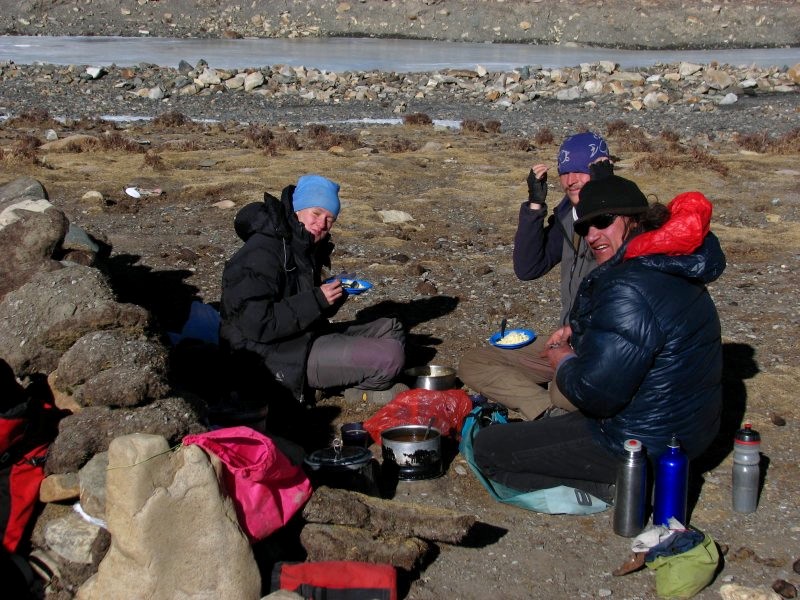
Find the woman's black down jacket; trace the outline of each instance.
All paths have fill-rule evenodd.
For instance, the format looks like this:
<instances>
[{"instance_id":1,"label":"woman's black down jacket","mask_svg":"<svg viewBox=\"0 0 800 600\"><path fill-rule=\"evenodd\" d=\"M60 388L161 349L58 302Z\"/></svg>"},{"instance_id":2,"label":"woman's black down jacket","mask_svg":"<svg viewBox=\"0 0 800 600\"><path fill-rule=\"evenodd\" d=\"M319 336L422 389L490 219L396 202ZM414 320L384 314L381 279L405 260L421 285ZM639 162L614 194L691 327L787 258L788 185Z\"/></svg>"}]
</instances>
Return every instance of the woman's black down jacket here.
<instances>
[{"instance_id":1,"label":"woman's black down jacket","mask_svg":"<svg viewBox=\"0 0 800 600\"><path fill-rule=\"evenodd\" d=\"M556 372L559 389L587 416L594 417L593 424L600 440L613 451L620 452L625 439L636 438L643 443L652 459L664 452L671 435L675 433L689 456L694 458L705 450L718 432L720 422L722 354L720 325L717 312L705 284L718 278L725 266L725 259L716 237L709 233L700 248L690 255L672 256L661 254L641 256L623 261L624 247L610 260L593 271L584 280L569 319L574 333L571 341L578 357L564 361Z\"/></svg>"},{"instance_id":2,"label":"woman's black down jacket","mask_svg":"<svg viewBox=\"0 0 800 600\"><path fill-rule=\"evenodd\" d=\"M235 230L245 244L226 262L222 278L220 338L223 344L240 357L245 353L256 353L277 382L292 392L295 398L303 400L305 387L307 358L312 341L328 324L327 318L334 314L339 305L329 306L320 288L322 266L329 266L333 245L328 237L317 244L297 219L292 208L293 185L284 189L281 201L265 193L263 202L248 204L235 217Z\"/></svg>"}]
</instances>

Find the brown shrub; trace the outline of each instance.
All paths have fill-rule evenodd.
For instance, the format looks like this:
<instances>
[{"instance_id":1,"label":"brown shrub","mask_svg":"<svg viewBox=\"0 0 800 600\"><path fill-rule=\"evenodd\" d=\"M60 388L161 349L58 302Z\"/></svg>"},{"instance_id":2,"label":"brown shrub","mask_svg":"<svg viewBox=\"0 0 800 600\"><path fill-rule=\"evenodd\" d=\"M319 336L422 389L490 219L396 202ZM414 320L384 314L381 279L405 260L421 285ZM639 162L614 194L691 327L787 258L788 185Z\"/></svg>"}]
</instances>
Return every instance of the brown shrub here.
<instances>
[{"instance_id":1,"label":"brown shrub","mask_svg":"<svg viewBox=\"0 0 800 600\"><path fill-rule=\"evenodd\" d=\"M83 116L72 124L72 129L78 131L89 131L97 129L103 129L108 127L111 125L109 122L97 117L91 117Z\"/></svg>"},{"instance_id":2,"label":"brown shrub","mask_svg":"<svg viewBox=\"0 0 800 600\"><path fill-rule=\"evenodd\" d=\"M461 122L462 131L469 132L477 132L484 133L487 131L483 124L478 121L470 119L466 119Z\"/></svg>"},{"instance_id":3,"label":"brown shrub","mask_svg":"<svg viewBox=\"0 0 800 600\"><path fill-rule=\"evenodd\" d=\"M5 157L5 161L13 163L21 163L38 164L39 160L38 149L41 144L39 140L34 136L29 134L23 134L12 143L10 153Z\"/></svg>"},{"instance_id":4,"label":"brown shrub","mask_svg":"<svg viewBox=\"0 0 800 600\"><path fill-rule=\"evenodd\" d=\"M327 126L320 124L313 124L306 127L304 131L306 137L311 138L316 138L330 135L330 131Z\"/></svg>"},{"instance_id":5,"label":"brown shrub","mask_svg":"<svg viewBox=\"0 0 800 600\"><path fill-rule=\"evenodd\" d=\"M143 161L143 167L158 171L162 171L166 169L166 165L164 162L162 157L157 153L153 151L147 151L144 156Z\"/></svg>"},{"instance_id":6,"label":"brown shrub","mask_svg":"<svg viewBox=\"0 0 800 600\"><path fill-rule=\"evenodd\" d=\"M742 148L749 151L763 153L767 152L769 146L771 141L769 135L765 132L760 132L758 133L737 135L735 139L736 143Z\"/></svg>"},{"instance_id":7,"label":"brown shrub","mask_svg":"<svg viewBox=\"0 0 800 600\"><path fill-rule=\"evenodd\" d=\"M793 154L800 151L800 128L794 128L782 136L775 138L764 132L750 134L740 135L736 137L736 141L739 146L746 150L762 153L787 154Z\"/></svg>"},{"instance_id":8,"label":"brown shrub","mask_svg":"<svg viewBox=\"0 0 800 600\"><path fill-rule=\"evenodd\" d=\"M488 120L485 124L486 131L490 133L500 133L502 125L500 121L496 120Z\"/></svg>"},{"instance_id":9,"label":"brown shrub","mask_svg":"<svg viewBox=\"0 0 800 600\"><path fill-rule=\"evenodd\" d=\"M425 126L432 125L433 121L430 116L424 113L411 113L403 116L403 121L404 125L417 126Z\"/></svg>"},{"instance_id":10,"label":"brown shrub","mask_svg":"<svg viewBox=\"0 0 800 600\"><path fill-rule=\"evenodd\" d=\"M70 153L80 153L100 148L102 143L96 138L83 138L85 139L73 140L68 141L64 147L64 151Z\"/></svg>"},{"instance_id":11,"label":"brown shrub","mask_svg":"<svg viewBox=\"0 0 800 600\"><path fill-rule=\"evenodd\" d=\"M653 153L638 159L635 161L634 166L637 169L647 166L654 170L659 170L663 169L674 168L683 163L683 159L672 154L668 154L661 152L657 153Z\"/></svg>"},{"instance_id":12,"label":"brown shrub","mask_svg":"<svg viewBox=\"0 0 800 600\"><path fill-rule=\"evenodd\" d=\"M8 120L8 124L15 126L20 126L51 127L58 127L62 125L52 117L47 110L39 108L34 108L18 114L19 115Z\"/></svg>"},{"instance_id":13,"label":"brown shrub","mask_svg":"<svg viewBox=\"0 0 800 600\"><path fill-rule=\"evenodd\" d=\"M509 146L510 150L515 151L520 151L525 152L532 151L533 147L528 139L524 138L512 138L509 142Z\"/></svg>"},{"instance_id":14,"label":"brown shrub","mask_svg":"<svg viewBox=\"0 0 800 600\"><path fill-rule=\"evenodd\" d=\"M539 129L534 136L534 143L538 146L544 145L548 145L554 143L555 138L551 130L546 127L542 127L544 128Z\"/></svg>"},{"instance_id":15,"label":"brown shrub","mask_svg":"<svg viewBox=\"0 0 800 600\"><path fill-rule=\"evenodd\" d=\"M142 153L146 151L141 145L125 137L117 132L111 132L99 138L100 147L105 150L135 153Z\"/></svg>"},{"instance_id":16,"label":"brown shrub","mask_svg":"<svg viewBox=\"0 0 800 600\"><path fill-rule=\"evenodd\" d=\"M310 149L319 149L326 150L334 146L340 146L346 149L351 150L359 147L359 140L357 134L345 133L338 133L330 131L329 128L323 125L311 125L306 128L305 132L308 139L306 146Z\"/></svg>"},{"instance_id":17,"label":"brown shrub","mask_svg":"<svg viewBox=\"0 0 800 600\"><path fill-rule=\"evenodd\" d=\"M727 166L723 164L720 160L713 156L703 149L697 147L693 147L690 152L690 165L693 165L705 168L717 172L723 176L727 176L729 170Z\"/></svg>"},{"instance_id":18,"label":"brown shrub","mask_svg":"<svg viewBox=\"0 0 800 600\"><path fill-rule=\"evenodd\" d=\"M384 146L385 150L391 153L398 153L418 150L418 146L408 139L395 137L386 142Z\"/></svg>"},{"instance_id":19,"label":"brown shrub","mask_svg":"<svg viewBox=\"0 0 800 600\"><path fill-rule=\"evenodd\" d=\"M629 129L629 126L627 122L621 119L617 119L606 123L606 131L608 136L613 136L626 133Z\"/></svg>"},{"instance_id":20,"label":"brown shrub","mask_svg":"<svg viewBox=\"0 0 800 600\"><path fill-rule=\"evenodd\" d=\"M777 139L773 145L773 152L783 154L794 154L800 152L800 127L796 127Z\"/></svg>"},{"instance_id":21,"label":"brown shrub","mask_svg":"<svg viewBox=\"0 0 800 600\"><path fill-rule=\"evenodd\" d=\"M274 138L273 133L267 128L252 123L245 132L245 139L252 145L258 148L267 148L271 143Z\"/></svg>"},{"instance_id":22,"label":"brown shrub","mask_svg":"<svg viewBox=\"0 0 800 600\"><path fill-rule=\"evenodd\" d=\"M294 133L288 132L278 132L274 138L274 144L280 149L295 151L300 149L300 145Z\"/></svg>"},{"instance_id":23,"label":"brown shrub","mask_svg":"<svg viewBox=\"0 0 800 600\"><path fill-rule=\"evenodd\" d=\"M660 135L661 139L671 144L675 144L680 140L679 136L676 132L669 130L661 130Z\"/></svg>"},{"instance_id":24,"label":"brown shrub","mask_svg":"<svg viewBox=\"0 0 800 600\"><path fill-rule=\"evenodd\" d=\"M172 129L182 127L193 124L193 121L188 117L178 111L169 111L157 116L153 119L152 124L155 127L161 129Z\"/></svg>"}]
</instances>

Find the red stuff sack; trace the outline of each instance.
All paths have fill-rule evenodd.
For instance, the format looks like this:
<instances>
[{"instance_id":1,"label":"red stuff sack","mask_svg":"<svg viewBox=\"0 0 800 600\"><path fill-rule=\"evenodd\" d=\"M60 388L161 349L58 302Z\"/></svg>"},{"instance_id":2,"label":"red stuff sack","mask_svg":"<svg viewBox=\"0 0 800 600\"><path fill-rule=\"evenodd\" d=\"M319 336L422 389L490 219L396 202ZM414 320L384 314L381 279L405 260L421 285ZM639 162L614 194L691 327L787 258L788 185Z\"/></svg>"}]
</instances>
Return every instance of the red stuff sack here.
<instances>
[{"instance_id":1,"label":"red stuff sack","mask_svg":"<svg viewBox=\"0 0 800 600\"><path fill-rule=\"evenodd\" d=\"M401 392L391 401L382 407L370 418L364 422L364 427L375 442L380 442L382 432L392 427L403 425L427 425L433 416L433 427L439 431L443 437L458 438L464 420L472 408L472 403L465 391L458 389L436 391L418 388Z\"/></svg>"},{"instance_id":2,"label":"red stuff sack","mask_svg":"<svg viewBox=\"0 0 800 600\"><path fill-rule=\"evenodd\" d=\"M17 552L27 536L38 502L40 485L45 476L44 467L49 444L56 436L57 417L62 412L53 406L28 399L0 413L0 532L3 547L11 553Z\"/></svg>"},{"instance_id":3,"label":"red stuff sack","mask_svg":"<svg viewBox=\"0 0 800 600\"><path fill-rule=\"evenodd\" d=\"M397 576L395 568L388 564L375 564L353 561L321 561L300 563L279 562L273 567L270 591L285 590L291 591L307 599L344 600L397 600Z\"/></svg>"},{"instance_id":4,"label":"red stuff sack","mask_svg":"<svg viewBox=\"0 0 800 600\"><path fill-rule=\"evenodd\" d=\"M219 458L223 465L223 475L226 488L233 500L241 528L247 535L251 542L263 539L287 523L297 510L301 508L311 495L311 484L301 467L293 464L286 455L281 452L270 438L255 430L245 426L237 426L183 437L183 445L195 444Z\"/></svg>"}]
</instances>

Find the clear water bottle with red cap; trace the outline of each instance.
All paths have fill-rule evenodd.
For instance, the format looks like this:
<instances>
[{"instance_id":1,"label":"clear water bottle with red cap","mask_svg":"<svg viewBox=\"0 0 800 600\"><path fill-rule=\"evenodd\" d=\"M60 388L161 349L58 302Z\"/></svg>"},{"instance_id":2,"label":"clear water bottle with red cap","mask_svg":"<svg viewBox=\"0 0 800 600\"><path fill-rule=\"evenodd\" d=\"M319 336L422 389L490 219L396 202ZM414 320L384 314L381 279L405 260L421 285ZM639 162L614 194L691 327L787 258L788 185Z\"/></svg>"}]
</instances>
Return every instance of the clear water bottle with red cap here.
<instances>
[{"instance_id":1,"label":"clear water bottle with red cap","mask_svg":"<svg viewBox=\"0 0 800 600\"><path fill-rule=\"evenodd\" d=\"M760 481L760 436L758 432L752 429L751 423L745 423L743 428L737 431L734 440L732 498L733 511L744 513L751 513L755 511L757 506Z\"/></svg>"}]
</instances>

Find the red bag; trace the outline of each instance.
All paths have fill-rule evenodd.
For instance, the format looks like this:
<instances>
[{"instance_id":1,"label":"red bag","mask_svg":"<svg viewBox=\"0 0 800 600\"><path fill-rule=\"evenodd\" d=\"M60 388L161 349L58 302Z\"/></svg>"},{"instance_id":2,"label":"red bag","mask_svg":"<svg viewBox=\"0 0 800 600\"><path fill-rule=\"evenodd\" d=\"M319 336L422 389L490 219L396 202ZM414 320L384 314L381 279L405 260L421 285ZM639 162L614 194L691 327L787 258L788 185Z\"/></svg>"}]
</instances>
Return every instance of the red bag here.
<instances>
[{"instance_id":1,"label":"red bag","mask_svg":"<svg viewBox=\"0 0 800 600\"><path fill-rule=\"evenodd\" d=\"M364 422L364 427L376 443L381 441L381 432L389 428L401 425L428 425L432 416L434 418L433 427L439 430L443 437L458 437L464 420L472 408L472 402L464 390L449 390L437 391L418 388L401 392L391 401L379 409L371 418Z\"/></svg>"},{"instance_id":2,"label":"red bag","mask_svg":"<svg viewBox=\"0 0 800 600\"><path fill-rule=\"evenodd\" d=\"M277 563L272 570L271 593L281 589L294 592L307 599L346 600L397 600L397 577L395 568L387 564L374 564L352 561L322 561L301 563Z\"/></svg>"},{"instance_id":3,"label":"red bag","mask_svg":"<svg viewBox=\"0 0 800 600\"><path fill-rule=\"evenodd\" d=\"M45 476L44 469L48 446L57 434L56 422L62 412L51 405L28 400L0 414L0 535L3 547L11 553L17 552L27 535L39 498L40 485Z\"/></svg>"},{"instance_id":4,"label":"red bag","mask_svg":"<svg viewBox=\"0 0 800 600\"><path fill-rule=\"evenodd\" d=\"M257 541L265 538L285 524L305 504L312 492L311 485L302 468L294 464L280 451L269 437L248 427L237 426L184 437L183 445L195 444L219 458L224 466L223 476L226 488L233 499L240 525L251 541Z\"/></svg>"}]
</instances>

